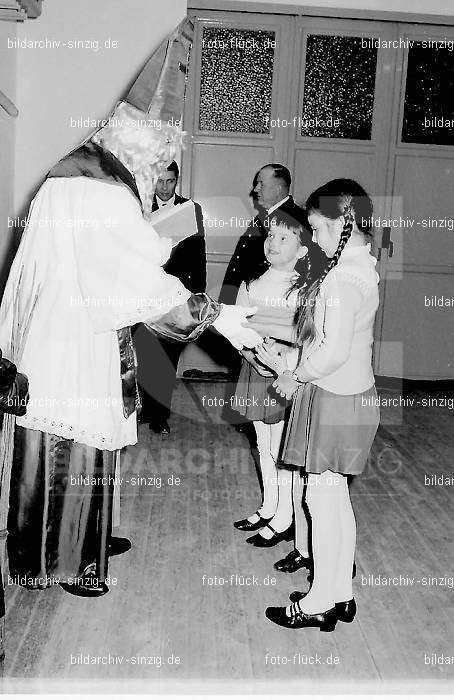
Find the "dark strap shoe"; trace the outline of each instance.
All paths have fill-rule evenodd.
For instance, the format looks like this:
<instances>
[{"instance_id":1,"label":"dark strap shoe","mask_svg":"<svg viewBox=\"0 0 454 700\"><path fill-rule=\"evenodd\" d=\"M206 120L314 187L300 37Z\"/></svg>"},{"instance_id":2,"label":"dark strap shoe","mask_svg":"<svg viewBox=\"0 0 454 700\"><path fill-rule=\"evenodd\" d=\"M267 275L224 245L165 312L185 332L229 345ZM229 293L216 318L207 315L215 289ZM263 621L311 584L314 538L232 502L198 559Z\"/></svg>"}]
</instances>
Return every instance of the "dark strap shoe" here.
<instances>
[{"instance_id":1,"label":"dark strap shoe","mask_svg":"<svg viewBox=\"0 0 454 700\"><path fill-rule=\"evenodd\" d=\"M109 541L108 550L108 555L113 556L120 555L130 550L131 548L131 543L129 539L125 538L115 537L111 537Z\"/></svg>"},{"instance_id":2,"label":"dark strap shoe","mask_svg":"<svg viewBox=\"0 0 454 700\"><path fill-rule=\"evenodd\" d=\"M352 600L336 603L335 608L338 619L339 620L346 623L352 623L356 615L357 609L356 602L354 598L350 599Z\"/></svg>"},{"instance_id":3,"label":"dark strap shoe","mask_svg":"<svg viewBox=\"0 0 454 700\"><path fill-rule=\"evenodd\" d=\"M266 617L274 623L280 626L292 629L300 629L310 627L318 627L320 631L331 632L335 629L338 619L334 607L327 611L315 614L309 614L302 612L299 603L293 603L290 608L290 616L287 615L285 607L268 607L265 613Z\"/></svg>"},{"instance_id":4,"label":"dark strap shoe","mask_svg":"<svg viewBox=\"0 0 454 700\"><path fill-rule=\"evenodd\" d=\"M279 571L288 573L292 573L302 568L306 568L310 569L312 566L312 559L309 557L305 557L296 549L294 549L284 558L278 561L274 564L274 568Z\"/></svg>"},{"instance_id":5,"label":"dark strap shoe","mask_svg":"<svg viewBox=\"0 0 454 700\"><path fill-rule=\"evenodd\" d=\"M149 429L153 432L157 434L166 435L170 435L170 427L167 420L161 420L157 421L150 421L149 425Z\"/></svg>"},{"instance_id":6,"label":"dark strap shoe","mask_svg":"<svg viewBox=\"0 0 454 700\"><path fill-rule=\"evenodd\" d=\"M234 527L242 531L254 531L259 529L267 525L271 518L262 518L258 512L254 513L260 518L256 523L251 523L247 518L245 519L239 520L233 523Z\"/></svg>"},{"instance_id":7,"label":"dark strap shoe","mask_svg":"<svg viewBox=\"0 0 454 700\"><path fill-rule=\"evenodd\" d=\"M352 600L347 601L339 602L335 604L335 609L338 620L347 623L351 623L355 618L357 610L356 602L354 598L350 599ZM303 599L307 594L299 591L295 591L290 594L289 599L294 603L296 603Z\"/></svg>"},{"instance_id":8,"label":"dark strap shoe","mask_svg":"<svg viewBox=\"0 0 454 700\"><path fill-rule=\"evenodd\" d=\"M246 540L247 543L251 544L256 547L268 548L274 546L280 542L284 540L288 541L293 539L294 535L294 527L292 523L284 532L278 532L269 524L265 526L271 530L273 534L271 538L267 539L265 538L258 532L254 535Z\"/></svg>"},{"instance_id":9,"label":"dark strap shoe","mask_svg":"<svg viewBox=\"0 0 454 700\"><path fill-rule=\"evenodd\" d=\"M109 588L104 582L100 582L96 575L96 566L95 563L88 565L80 576L76 577L70 582L60 582L60 585L64 591L72 595L80 597L99 597L109 593Z\"/></svg>"}]
</instances>

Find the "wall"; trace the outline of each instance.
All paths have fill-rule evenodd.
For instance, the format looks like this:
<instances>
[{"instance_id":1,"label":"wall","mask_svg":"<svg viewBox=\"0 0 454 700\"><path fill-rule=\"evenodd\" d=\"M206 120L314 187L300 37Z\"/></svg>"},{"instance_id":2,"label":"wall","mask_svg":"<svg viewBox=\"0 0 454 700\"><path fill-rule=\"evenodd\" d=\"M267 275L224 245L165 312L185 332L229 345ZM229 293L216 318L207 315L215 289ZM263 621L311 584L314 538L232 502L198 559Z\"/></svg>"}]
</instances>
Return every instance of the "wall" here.
<instances>
[{"instance_id":1,"label":"wall","mask_svg":"<svg viewBox=\"0 0 454 700\"><path fill-rule=\"evenodd\" d=\"M21 113L16 122L16 154L14 188L14 208L17 213L23 213L46 172L55 162L94 129L75 125L79 119L106 119L116 100L126 95L128 89L153 51L186 15L186 0L166 0L162 3L151 0L77 0L45 0L41 17L18 25L18 40L47 41L52 48L17 48L17 105ZM118 42L117 48L105 48L105 41ZM84 48L71 48L71 41L74 47L80 41L84 42Z\"/></svg>"},{"instance_id":2,"label":"wall","mask_svg":"<svg viewBox=\"0 0 454 700\"><path fill-rule=\"evenodd\" d=\"M9 260L8 253L10 249L13 232L12 226L8 224L8 218L13 218L14 214L13 200L14 196L13 187L16 120L10 117L0 108L0 233L0 283L7 271ZM16 34L16 23L7 21L0 21L0 88L12 101L16 103L16 57L15 52L8 48L8 40L14 41Z\"/></svg>"},{"instance_id":3,"label":"wall","mask_svg":"<svg viewBox=\"0 0 454 700\"><path fill-rule=\"evenodd\" d=\"M3 173L12 173L11 152L15 127L16 139L14 183L11 187L2 187L0 194L0 215L11 208L12 188L14 195L14 216L25 215L30 200L51 165L92 131L90 127L74 126L78 119L101 119L107 117L115 101L126 94L127 89L155 48L186 14L186 0L130 0L126 3L122 0L77 0L46 0L43 4L43 13L40 18L17 25L17 40L60 42L58 48L19 48L0 55L0 79L15 97L20 113L14 125L1 118L0 125L2 144L7 140L10 145L5 151L2 145ZM308 0L292 3L300 6L341 7L411 11L454 14L454 2L448 0L413 0ZM0 22L0 51L4 48L6 32L16 32L16 24ZM4 250L9 238L3 232L0 241L0 262L4 261ZM87 48L69 48L68 43L76 41L92 42ZM104 42L109 39L119 42L117 48L105 48ZM260 0L264 3L293 4L287 0ZM232 0L244 6L244 0Z\"/></svg>"},{"instance_id":4,"label":"wall","mask_svg":"<svg viewBox=\"0 0 454 700\"><path fill-rule=\"evenodd\" d=\"M299 7L310 6L337 8L348 8L368 10L383 10L407 12L416 12L428 14L438 14L454 16L454 4L453 0L418 0L309 0L256 0L264 4L279 4L298 5ZM241 0L233 0L231 1L245 4L252 4Z\"/></svg>"},{"instance_id":5,"label":"wall","mask_svg":"<svg viewBox=\"0 0 454 700\"><path fill-rule=\"evenodd\" d=\"M16 146L14 193L14 214L23 213L42 178L52 164L79 142L92 130L88 127L74 125L78 119L101 119L106 118L116 100L126 94L127 89L155 48L186 14L186 0L130 0L126 3L122 0L77 0L45 0L42 17L18 25L18 40L47 40L61 43L58 48L19 48L15 51L17 62L17 87L16 102L21 113L16 122ZM453 0L419 0L307 0L293 4L327 7L355 7L454 14ZM99 51L94 43L88 48L70 48L62 44L77 40L99 42ZM104 41L110 39L118 42L118 48L104 48ZM6 72L10 84L14 74L0 65L0 76ZM266 3L292 4L283 0L261 0ZM15 27L5 22L1 26ZM233 0L245 4L244 0Z\"/></svg>"}]
</instances>

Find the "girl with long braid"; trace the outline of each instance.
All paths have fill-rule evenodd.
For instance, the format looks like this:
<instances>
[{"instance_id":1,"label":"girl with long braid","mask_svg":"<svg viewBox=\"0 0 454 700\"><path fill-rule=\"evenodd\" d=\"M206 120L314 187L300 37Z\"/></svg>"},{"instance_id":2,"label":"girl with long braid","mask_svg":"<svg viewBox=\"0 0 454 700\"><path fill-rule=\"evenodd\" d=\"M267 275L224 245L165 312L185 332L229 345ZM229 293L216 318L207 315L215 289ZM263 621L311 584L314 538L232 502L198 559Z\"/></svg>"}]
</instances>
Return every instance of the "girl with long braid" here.
<instances>
[{"instance_id":1,"label":"girl with long braid","mask_svg":"<svg viewBox=\"0 0 454 700\"><path fill-rule=\"evenodd\" d=\"M257 352L260 361L276 371L278 376L273 386L282 397L294 397L281 460L299 470L310 518L313 567L312 585L306 594L295 591L290 597L292 604L286 607L268 607L265 615L276 624L291 628L318 627L323 631L333 631L339 619L349 623L355 618L356 606L352 591L352 571L356 540L356 524L348 490L348 476L363 472L380 420L371 361L374 317L378 306L378 276L375 270L376 259L370 254L370 224L373 204L363 188L352 180L336 179L325 184L310 195L306 204L314 239L330 258L324 273L313 284L300 288L297 318L297 348L287 353L285 360L265 344ZM295 520L306 521L301 496L294 502Z\"/></svg>"}]
</instances>

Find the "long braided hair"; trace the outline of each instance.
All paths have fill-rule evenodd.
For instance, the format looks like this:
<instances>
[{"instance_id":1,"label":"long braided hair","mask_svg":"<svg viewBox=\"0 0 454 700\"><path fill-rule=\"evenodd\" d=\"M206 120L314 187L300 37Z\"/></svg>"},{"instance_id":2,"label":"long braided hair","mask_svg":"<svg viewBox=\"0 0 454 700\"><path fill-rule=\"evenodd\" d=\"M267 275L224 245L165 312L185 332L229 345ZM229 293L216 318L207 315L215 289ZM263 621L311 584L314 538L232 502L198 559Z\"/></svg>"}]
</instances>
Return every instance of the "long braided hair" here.
<instances>
[{"instance_id":1,"label":"long braided hair","mask_svg":"<svg viewBox=\"0 0 454 700\"><path fill-rule=\"evenodd\" d=\"M373 206L371 200L363 188L353 180L345 179L336 179L327 183L313 192L306 201L306 208L309 213L314 211L331 220L335 220L343 215L344 223L338 246L332 258L328 258L324 268L316 278L299 287L298 294L297 310L295 316L296 335L297 339L296 343L301 349L305 341L312 341L315 337L315 329L314 316L322 282L330 271L337 265L340 257L352 233L355 222L359 230L364 234L370 236Z\"/></svg>"}]
</instances>

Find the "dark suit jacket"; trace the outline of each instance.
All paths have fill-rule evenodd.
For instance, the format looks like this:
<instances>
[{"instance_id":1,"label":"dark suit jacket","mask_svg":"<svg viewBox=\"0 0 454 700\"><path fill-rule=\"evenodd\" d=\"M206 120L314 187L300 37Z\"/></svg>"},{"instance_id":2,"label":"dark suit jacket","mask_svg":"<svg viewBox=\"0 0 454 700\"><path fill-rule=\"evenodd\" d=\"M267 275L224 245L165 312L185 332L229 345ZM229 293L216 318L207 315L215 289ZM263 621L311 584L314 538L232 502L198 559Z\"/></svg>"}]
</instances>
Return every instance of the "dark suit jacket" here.
<instances>
[{"instance_id":1,"label":"dark suit jacket","mask_svg":"<svg viewBox=\"0 0 454 700\"><path fill-rule=\"evenodd\" d=\"M256 215L248 228L239 239L232 257L227 268L219 298L222 303L234 304L241 283L258 277L265 272L268 266L264 251L263 245L269 230L267 210L263 210ZM308 248L312 263L317 268L322 267L327 259L322 250L312 242L312 237L306 211L295 203L291 195L278 209L293 218L307 230L305 244ZM268 218L272 218L273 212Z\"/></svg>"},{"instance_id":2,"label":"dark suit jacket","mask_svg":"<svg viewBox=\"0 0 454 700\"><path fill-rule=\"evenodd\" d=\"M169 259L162 268L169 274L178 277L187 289L194 293L205 292L206 288L206 253L205 236L203 222L203 213L200 205L194 202L197 225L198 232L179 243L173 248ZM175 194L175 206L188 201L188 199ZM152 211L156 211L158 207L156 200L156 194L153 198Z\"/></svg>"}]
</instances>

